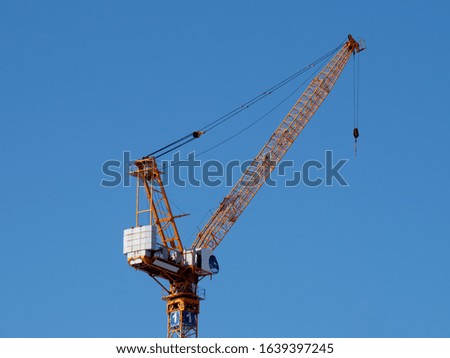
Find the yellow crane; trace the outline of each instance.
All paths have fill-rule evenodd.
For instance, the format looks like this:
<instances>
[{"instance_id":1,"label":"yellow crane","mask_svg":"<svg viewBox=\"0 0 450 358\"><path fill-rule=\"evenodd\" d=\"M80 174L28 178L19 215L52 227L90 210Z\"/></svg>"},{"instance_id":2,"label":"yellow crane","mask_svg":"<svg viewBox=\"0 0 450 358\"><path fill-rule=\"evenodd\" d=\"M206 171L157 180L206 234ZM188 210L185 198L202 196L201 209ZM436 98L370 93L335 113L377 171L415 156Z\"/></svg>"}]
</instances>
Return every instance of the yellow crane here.
<instances>
[{"instance_id":1,"label":"yellow crane","mask_svg":"<svg viewBox=\"0 0 450 358\"><path fill-rule=\"evenodd\" d=\"M196 238L190 248L183 247L177 227L165 190L156 159L153 155L134 161L130 174L136 178L136 219L135 226L124 231L124 252L131 267L146 273L161 285L165 293L163 297L167 304L167 337L198 337L198 317L200 310L200 301L204 299L204 293L198 286L199 280L218 273L219 267L217 260L212 253L220 243L309 121L330 92L352 54L358 53L365 48L350 35L347 40L338 51L311 82L281 123L229 193L223 200ZM193 138L199 137L203 132L198 131L191 134ZM168 281L169 288L162 283L161 279ZM139 195L142 190L145 195Z\"/></svg>"}]
</instances>

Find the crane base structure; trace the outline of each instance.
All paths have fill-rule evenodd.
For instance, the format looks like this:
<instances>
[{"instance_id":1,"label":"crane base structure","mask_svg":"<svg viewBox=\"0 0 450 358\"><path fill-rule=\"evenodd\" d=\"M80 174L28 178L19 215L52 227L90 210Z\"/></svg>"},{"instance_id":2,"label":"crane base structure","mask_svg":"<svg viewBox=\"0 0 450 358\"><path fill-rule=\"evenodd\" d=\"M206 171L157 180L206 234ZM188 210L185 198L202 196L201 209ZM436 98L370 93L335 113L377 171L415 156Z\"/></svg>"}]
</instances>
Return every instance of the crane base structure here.
<instances>
[{"instance_id":1,"label":"crane base structure","mask_svg":"<svg viewBox=\"0 0 450 358\"><path fill-rule=\"evenodd\" d=\"M275 168L330 92L351 56L365 49L350 34L347 40L311 82L281 123L229 193L220 203L217 209L199 233L189 249L183 247L172 210L169 202L155 157L149 156L135 161L130 169L129 174L136 178L136 217L135 226L124 231L124 253L130 266L149 275L163 288L163 299L166 303L167 321L167 337L172 338L198 337L198 318L200 311L200 302L205 298L204 291L197 286L203 278L219 273L219 265L213 252L223 239ZM203 132L197 131L192 134L197 139ZM162 280L169 282L169 287L163 285Z\"/></svg>"}]
</instances>

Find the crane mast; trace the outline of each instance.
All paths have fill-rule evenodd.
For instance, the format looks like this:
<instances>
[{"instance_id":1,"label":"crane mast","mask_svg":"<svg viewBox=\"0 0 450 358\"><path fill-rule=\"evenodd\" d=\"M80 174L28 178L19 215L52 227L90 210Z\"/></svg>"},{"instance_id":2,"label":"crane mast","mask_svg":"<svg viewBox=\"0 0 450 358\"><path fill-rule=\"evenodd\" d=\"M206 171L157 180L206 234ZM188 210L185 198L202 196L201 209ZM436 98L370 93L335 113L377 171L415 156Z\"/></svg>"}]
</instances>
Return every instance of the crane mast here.
<instances>
[{"instance_id":1,"label":"crane mast","mask_svg":"<svg viewBox=\"0 0 450 358\"><path fill-rule=\"evenodd\" d=\"M245 209L325 99L332 89L352 54L364 50L350 34L347 41L312 81L235 185L224 199L203 228L198 234L190 249L183 247L171 208L161 178L161 173L154 157L146 157L135 161L129 175L136 177L136 226L124 231L124 252L131 267L146 273L161 285L164 293L162 299L166 301L167 323L167 337L198 337L198 316L200 312L200 301L204 299L204 292L197 285L203 278L218 273L218 263L212 252L217 247ZM141 207L141 196L145 197L146 208ZM169 281L168 289L160 280Z\"/></svg>"}]
</instances>

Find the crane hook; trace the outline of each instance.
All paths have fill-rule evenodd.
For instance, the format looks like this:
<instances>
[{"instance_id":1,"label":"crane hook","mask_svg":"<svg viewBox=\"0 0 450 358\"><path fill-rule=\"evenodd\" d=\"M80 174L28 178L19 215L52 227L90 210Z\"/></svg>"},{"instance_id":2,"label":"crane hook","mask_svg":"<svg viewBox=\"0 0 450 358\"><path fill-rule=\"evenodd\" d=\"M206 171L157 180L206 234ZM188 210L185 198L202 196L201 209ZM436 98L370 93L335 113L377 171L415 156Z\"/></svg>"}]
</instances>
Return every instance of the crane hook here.
<instances>
[{"instance_id":1,"label":"crane hook","mask_svg":"<svg viewBox=\"0 0 450 358\"><path fill-rule=\"evenodd\" d=\"M355 154L355 158L357 155L357 140L359 136L359 131L357 127L355 127L353 131L353 135L355 140L355 144L354 148Z\"/></svg>"}]
</instances>

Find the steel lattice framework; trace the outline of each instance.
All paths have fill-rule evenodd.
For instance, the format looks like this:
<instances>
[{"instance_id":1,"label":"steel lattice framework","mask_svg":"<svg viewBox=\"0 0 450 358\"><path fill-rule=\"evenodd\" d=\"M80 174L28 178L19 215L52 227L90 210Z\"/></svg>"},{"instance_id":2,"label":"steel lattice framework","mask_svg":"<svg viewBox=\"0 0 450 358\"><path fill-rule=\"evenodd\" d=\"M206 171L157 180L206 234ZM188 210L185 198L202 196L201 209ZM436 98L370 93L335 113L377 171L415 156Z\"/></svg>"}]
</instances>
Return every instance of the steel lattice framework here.
<instances>
[{"instance_id":1,"label":"steel lattice framework","mask_svg":"<svg viewBox=\"0 0 450 358\"><path fill-rule=\"evenodd\" d=\"M160 247L142 251L127 251L128 261L133 268L145 272L159 283L164 291L163 299L167 304L167 337L198 337L198 316L200 312L200 302L205 296L199 291L198 284L201 279L213 273L194 261L193 255L203 250L211 252L217 247L245 209L325 99L332 89L352 54L359 52L363 49L349 34L346 42L312 81L250 165L246 169L242 176L224 199L203 228L198 234L191 248L187 250L183 247L171 208L155 158L148 156L135 162L130 174L136 177L136 228L127 229L131 232L142 225L140 218L148 215L145 221L157 229L156 235L161 241ZM140 194L143 190L145 197L146 208L141 209ZM159 280L167 280L170 285L168 289ZM194 132L194 136L200 136L203 132Z\"/></svg>"}]
</instances>

